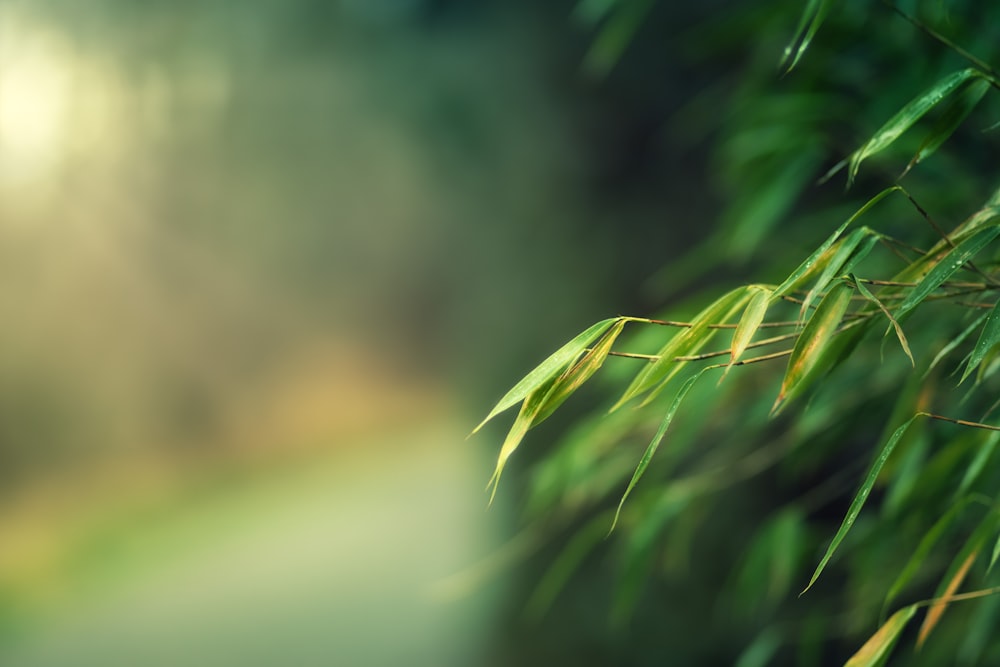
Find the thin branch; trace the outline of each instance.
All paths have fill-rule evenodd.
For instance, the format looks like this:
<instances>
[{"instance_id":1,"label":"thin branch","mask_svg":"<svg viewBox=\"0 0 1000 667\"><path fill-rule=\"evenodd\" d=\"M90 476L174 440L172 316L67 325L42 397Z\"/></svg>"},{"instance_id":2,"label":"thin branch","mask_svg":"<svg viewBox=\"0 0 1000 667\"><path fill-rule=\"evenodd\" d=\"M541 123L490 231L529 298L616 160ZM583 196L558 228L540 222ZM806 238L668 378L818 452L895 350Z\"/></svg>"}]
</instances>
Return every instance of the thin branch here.
<instances>
[{"instance_id":1,"label":"thin branch","mask_svg":"<svg viewBox=\"0 0 1000 667\"><path fill-rule=\"evenodd\" d=\"M953 418L926 412L920 412L917 414L934 419L943 421L959 425L983 429L993 431L1000 431L1000 426L989 425L979 422L975 422Z\"/></svg>"}]
</instances>

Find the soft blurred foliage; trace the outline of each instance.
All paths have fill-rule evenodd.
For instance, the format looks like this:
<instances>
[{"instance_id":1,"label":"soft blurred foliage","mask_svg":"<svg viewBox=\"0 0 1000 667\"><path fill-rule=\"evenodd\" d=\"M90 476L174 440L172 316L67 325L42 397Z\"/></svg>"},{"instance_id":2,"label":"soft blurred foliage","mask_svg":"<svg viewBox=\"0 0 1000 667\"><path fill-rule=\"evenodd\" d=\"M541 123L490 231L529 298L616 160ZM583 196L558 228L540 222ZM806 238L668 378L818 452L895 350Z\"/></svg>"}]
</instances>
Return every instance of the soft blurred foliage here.
<instances>
[{"instance_id":1,"label":"soft blurred foliage","mask_svg":"<svg viewBox=\"0 0 1000 667\"><path fill-rule=\"evenodd\" d=\"M652 208L629 197L631 155L615 158L635 111L586 92L577 71L585 40L569 25L569 5L410 1L174 2L0 0L0 663L7 665L469 665L487 661L500 590L462 575L500 541L505 513L484 514L488 451L463 439L483 401L512 368L529 364L552 338L609 308L655 259L601 258L605 250L627 247L638 228L664 240Z\"/></svg>"},{"instance_id":2,"label":"soft blurred foliage","mask_svg":"<svg viewBox=\"0 0 1000 667\"><path fill-rule=\"evenodd\" d=\"M887 2L732 3L697 22L671 46L690 62L707 62L713 75L664 121L664 133L679 143L706 141L713 148L704 186L724 200L725 209L699 245L660 270L645 286L654 299L672 302L657 317L700 324L684 330L630 324L615 351L654 355L654 363L612 358L567 407L597 406L564 429L541 423L511 459L541 457L529 470L527 488L507 492L522 499L525 534L543 534L536 584L523 592L529 614L539 625L522 633L576 664L693 664L842 664L866 642L895 609L887 628L899 632L918 608L908 605L961 590L997 591L997 476L994 469L996 396L994 307L997 186L997 6L973 2L899 2L899 13ZM708 306L738 285L760 281L773 289L856 211L864 211L853 228L792 291L792 303L773 303L767 323L791 332L776 349L791 360L733 370L723 382L696 381L700 368L727 358L729 334L717 336L707 323L735 325L749 298ZM1000 604L995 596L948 606L942 620L907 626L897 656L908 664L994 664L1000 647L991 633ZM665 2L592 1L579 4L595 35L587 66L614 79L635 72L635 52L656 53ZM606 340L594 338L578 367L570 360L521 394L525 402L500 455L502 464L551 395L577 378ZM801 14L826 18L796 69L784 72L779 63ZM645 475L624 504L615 534L606 535L634 469ZM684 359L684 368L657 399L668 370L655 357ZM791 370L817 358L835 371L827 376ZM651 401L647 410L613 407L638 394ZM878 156L855 152L875 135L881 143ZM843 183L863 157L864 163L845 195ZM981 82L955 88L943 84L968 81L967 67ZM833 280L847 271L875 283ZM829 289L831 306L810 310ZM946 415L953 423L926 418L926 410ZM799 393L788 408L775 396ZM703 360L694 354L719 350L722 356ZM929 641L913 643L937 622ZM798 317L813 318L803 330L794 326ZM963 366L969 381L956 390Z\"/></svg>"}]
</instances>

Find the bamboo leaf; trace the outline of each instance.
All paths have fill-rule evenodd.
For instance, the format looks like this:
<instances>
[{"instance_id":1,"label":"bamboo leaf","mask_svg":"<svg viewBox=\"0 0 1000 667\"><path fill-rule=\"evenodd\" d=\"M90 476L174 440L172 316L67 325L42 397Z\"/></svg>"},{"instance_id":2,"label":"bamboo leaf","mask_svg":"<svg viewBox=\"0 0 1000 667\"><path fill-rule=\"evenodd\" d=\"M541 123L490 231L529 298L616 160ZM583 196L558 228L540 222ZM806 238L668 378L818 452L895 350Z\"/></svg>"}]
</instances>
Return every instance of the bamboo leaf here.
<instances>
[{"instance_id":1,"label":"bamboo leaf","mask_svg":"<svg viewBox=\"0 0 1000 667\"><path fill-rule=\"evenodd\" d=\"M946 111L938 120L920 146L917 153L913 157L900 178L916 165L934 153L955 131L978 104L991 85L988 81L982 79L972 83L953 100Z\"/></svg>"},{"instance_id":2,"label":"bamboo leaf","mask_svg":"<svg viewBox=\"0 0 1000 667\"><path fill-rule=\"evenodd\" d=\"M948 75L908 103L886 122L863 146L853 153L850 159L848 180L851 184L856 176L861 162L886 148L938 103L970 79L983 76L977 69L969 68Z\"/></svg>"},{"instance_id":3,"label":"bamboo leaf","mask_svg":"<svg viewBox=\"0 0 1000 667\"><path fill-rule=\"evenodd\" d=\"M936 263L897 308L895 316L898 321L927 297L960 268L1000 234L1000 226L992 226L978 231L964 239Z\"/></svg>"},{"instance_id":4,"label":"bamboo leaf","mask_svg":"<svg viewBox=\"0 0 1000 667\"><path fill-rule=\"evenodd\" d=\"M959 383L964 382L968 375L980 365L987 355L1000 341L1000 301L998 301L990 312L977 342L969 358Z\"/></svg>"},{"instance_id":5,"label":"bamboo leaf","mask_svg":"<svg viewBox=\"0 0 1000 667\"><path fill-rule=\"evenodd\" d=\"M904 352L911 362L911 366L915 367L915 361L904 333L898 322L892 315L888 308L870 292L867 287L852 274L851 278L861 294L869 301L873 303L886 315L895 331L898 339Z\"/></svg>"},{"instance_id":6,"label":"bamboo leaf","mask_svg":"<svg viewBox=\"0 0 1000 667\"><path fill-rule=\"evenodd\" d=\"M574 535L541 578L526 606L525 613L530 618L540 618L548 609L587 555L599 545L606 535L605 529L608 513L603 513L591 520Z\"/></svg>"},{"instance_id":7,"label":"bamboo leaf","mask_svg":"<svg viewBox=\"0 0 1000 667\"><path fill-rule=\"evenodd\" d=\"M621 498L615 513L609 533L613 531L617 524L624 503L646 470L652 458L655 454L669 427L681 403L689 391L708 368L704 368L685 382L678 391L672 403L666 413L658 429L639 462L627 487Z\"/></svg>"},{"instance_id":8,"label":"bamboo leaf","mask_svg":"<svg viewBox=\"0 0 1000 667\"><path fill-rule=\"evenodd\" d=\"M943 358L949 354L965 340L978 326L984 322L989 313L984 313L973 321L970 325L957 336L946 344L937 354L922 377L926 378L933 369Z\"/></svg>"},{"instance_id":9,"label":"bamboo leaf","mask_svg":"<svg viewBox=\"0 0 1000 667\"><path fill-rule=\"evenodd\" d=\"M842 523L813 574L802 594L810 589L823 571L833 554L853 525L871 491L882 468L907 429L920 414L912 417L895 431L879 453L871 466L861 487L855 496Z\"/></svg>"},{"instance_id":10,"label":"bamboo leaf","mask_svg":"<svg viewBox=\"0 0 1000 667\"><path fill-rule=\"evenodd\" d=\"M887 657L902 632L917 610L917 605L909 605L894 613L845 664L845 667L871 667L882 664L883 660Z\"/></svg>"},{"instance_id":11,"label":"bamboo leaf","mask_svg":"<svg viewBox=\"0 0 1000 667\"><path fill-rule=\"evenodd\" d=\"M794 345L779 393L771 411L773 416L792 397L801 393L817 375L816 371L821 370L823 366L818 363L827 350L827 345L835 333L850 303L854 288L846 282L837 282L822 300Z\"/></svg>"},{"instance_id":12,"label":"bamboo leaf","mask_svg":"<svg viewBox=\"0 0 1000 667\"><path fill-rule=\"evenodd\" d=\"M612 412L634 398L655 388L647 399L652 399L683 366L683 362L674 361L677 356L694 354L710 341L716 332L708 325L723 322L731 317L749 298L749 290L746 286L731 291L714 302L706 308L691 322L691 326L676 333L658 353L658 359L648 364L638 373L617 403L611 408Z\"/></svg>"},{"instance_id":13,"label":"bamboo leaf","mask_svg":"<svg viewBox=\"0 0 1000 667\"><path fill-rule=\"evenodd\" d=\"M617 65L643 20L652 7L652 0L635 0L616 6L612 15L608 18L584 57L583 70L596 77L604 77Z\"/></svg>"},{"instance_id":14,"label":"bamboo leaf","mask_svg":"<svg viewBox=\"0 0 1000 667\"><path fill-rule=\"evenodd\" d=\"M888 608L898 595L913 578L926 560L934 546L939 540L948 526L963 509L972 501L967 496L962 501L952 504L948 511L937 520L930 530L926 533L913 553L890 587L883 604L883 609Z\"/></svg>"},{"instance_id":15,"label":"bamboo leaf","mask_svg":"<svg viewBox=\"0 0 1000 667\"><path fill-rule=\"evenodd\" d=\"M883 190L870 199L859 209L832 234L775 289L772 295L772 300L776 300L795 289L815 273L824 269L833 258L835 251L831 251L831 247L837 242L843 232L858 218L891 193L903 190L898 186L892 186Z\"/></svg>"},{"instance_id":16,"label":"bamboo leaf","mask_svg":"<svg viewBox=\"0 0 1000 667\"><path fill-rule=\"evenodd\" d=\"M930 633L940 620L948 605L948 601L941 601L935 603L929 608L919 631L916 644L918 648L923 645ZM956 572L948 581L947 585L940 597L950 598L961 584L978 554L978 548L968 555Z\"/></svg>"},{"instance_id":17,"label":"bamboo leaf","mask_svg":"<svg viewBox=\"0 0 1000 667\"><path fill-rule=\"evenodd\" d=\"M844 238L817 280L804 299L800 309L800 318L804 319L813 300L826 289L832 280L841 274L849 272L852 267L869 253L878 239L869 228L861 228L852 232ZM855 252L860 243L867 238L869 242L856 253Z\"/></svg>"},{"instance_id":18,"label":"bamboo leaf","mask_svg":"<svg viewBox=\"0 0 1000 667\"><path fill-rule=\"evenodd\" d=\"M508 460L517 448L527 432L533 425L546 396L552 385L552 380L547 384L538 388L525 399L517 416L502 445L494 471L487 485L490 492L489 504L493 502L502 472Z\"/></svg>"},{"instance_id":19,"label":"bamboo leaf","mask_svg":"<svg viewBox=\"0 0 1000 667\"><path fill-rule=\"evenodd\" d=\"M795 67L815 36L832 4L832 0L809 0L804 10L792 39L785 49L779 66L784 66L788 59L792 59L787 68L786 73L791 71Z\"/></svg>"},{"instance_id":20,"label":"bamboo leaf","mask_svg":"<svg viewBox=\"0 0 1000 667\"><path fill-rule=\"evenodd\" d=\"M998 535L996 542L995 542L990 561L987 572L991 571L1000 556L1000 535Z\"/></svg>"},{"instance_id":21,"label":"bamboo leaf","mask_svg":"<svg viewBox=\"0 0 1000 667\"><path fill-rule=\"evenodd\" d=\"M731 345L730 366L739 360L762 323L768 308L772 290L759 286L750 286L754 293L736 327Z\"/></svg>"},{"instance_id":22,"label":"bamboo leaf","mask_svg":"<svg viewBox=\"0 0 1000 667\"><path fill-rule=\"evenodd\" d=\"M540 423L553 413L560 405L592 376L601 367L611 351L613 345L623 330L626 323L626 319L619 319L586 354L562 374L546 396L535 420L534 425Z\"/></svg>"},{"instance_id":23,"label":"bamboo leaf","mask_svg":"<svg viewBox=\"0 0 1000 667\"><path fill-rule=\"evenodd\" d=\"M953 560L935 592L935 601L929 609L918 635L917 646L921 646L929 634L939 621L952 597L966 576L970 567L989 539L995 535L1000 521L1000 509L993 507L980 522Z\"/></svg>"},{"instance_id":24,"label":"bamboo leaf","mask_svg":"<svg viewBox=\"0 0 1000 667\"><path fill-rule=\"evenodd\" d=\"M622 318L609 318L593 325L567 343L550 356L515 385L497 404L488 415L472 432L476 433L494 417L517 403L558 375L578 357L589 345Z\"/></svg>"}]
</instances>

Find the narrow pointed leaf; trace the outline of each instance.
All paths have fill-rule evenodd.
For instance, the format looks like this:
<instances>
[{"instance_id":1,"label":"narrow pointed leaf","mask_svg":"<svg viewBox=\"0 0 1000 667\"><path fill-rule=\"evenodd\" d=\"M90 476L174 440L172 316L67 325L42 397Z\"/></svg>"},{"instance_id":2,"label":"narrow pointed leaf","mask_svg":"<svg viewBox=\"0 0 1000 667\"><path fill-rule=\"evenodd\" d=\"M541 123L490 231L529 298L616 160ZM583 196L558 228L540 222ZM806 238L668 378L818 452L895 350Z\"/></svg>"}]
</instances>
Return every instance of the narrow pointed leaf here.
<instances>
[{"instance_id":1,"label":"narrow pointed leaf","mask_svg":"<svg viewBox=\"0 0 1000 667\"><path fill-rule=\"evenodd\" d=\"M791 41L784 50L780 66L784 66L790 59L786 72L790 72L797 64L815 36L832 4L832 0L809 0L804 10L794 35Z\"/></svg>"},{"instance_id":2,"label":"narrow pointed leaf","mask_svg":"<svg viewBox=\"0 0 1000 667\"><path fill-rule=\"evenodd\" d=\"M931 294L960 268L1000 234L1000 226L992 226L981 230L966 238L952 249L934 265L922 280L918 283L897 308L895 316L898 321Z\"/></svg>"},{"instance_id":3,"label":"narrow pointed leaf","mask_svg":"<svg viewBox=\"0 0 1000 667\"><path fill-rule=\"evenodd\" d=\"M955 131L978 104L991 85L988 81L982 79L972 83L953 100L944 114L940 117L919 147L918 151L907 166L903 176L914 166L924 160L935 152Z\"/></svg>"},{"instance_id":4,"label":"narrow pointed leaf","mask_svg":"<svg viewBox=\"0 0 1000 667\"><path fill-rule=\"evenodd\" d=\"M872 464L861 487L855 496L842 523L813 574L803 593L810 589L823 571L832 556L856 520L873 487L882 468L907 429L920 414L919 413L897 428L880 452Z\"/></svg>"},{"instance_id":5,"label":"narrow pointed leaf","mask_svg":"<svg viewBox=\"0 0 1000 667\"><path fill-rule=\"evenodd\" d=\"M584 57L583 68L590 74L597 77L604 77L617 65L643 20L652 7L652 0L635 0L627 3L620 3L606 21Z\"/></svg>"},{"instance_id":6,"label":"narrow pointed leaf","mask_svg":"<svg viewBox=\"0 0 1000 667\"><path fill-rule=\"evenodd\" d=\"M956 517L970 502L970 498L964 498L963 500L952 505L948 511L938 519L932 527L924 536L906 564L891 585L883 603L883 609L888 608L899 594L913 578L919 570L921 565L926 561L931 551L949 525L953 522Z\"/></svg>"},{"instance_id":7,"label":"narrow pointed leaf","mask_svg":"<svg viewBox=\"0 0 1000 667\"><path fill-rule=\"evenodd\" d=\"M694 354L698 351L714 337L716 330L709 327L711 324L723 322L732 316L749 298L749 290L745 286L732 291L721 297L706 308L692 321L691 326L676 333L666 345L659 351L657 360L646 365L633 380L622 396L612 409L614 411L630 400L638 396L656 388L649 398L655 396L683 366L684 362L674 361L677 356Z\"/></svg>"},{"instance_id":8,"label":"narrow pointed leaf","mask_svg":"<svg viewBox=\"0 0 1000 667\"><path fill-rule=\"evenodd\" d=\"M595 340L622 318L609 318L595 324L574 338L550 356L513 387L497 404L483 421L473 430L474 434L495 416L516 404L553 378L557 376L570 364Z\"/></svg>"},{"instance_id":9,"label":"narrow pointed leaf","mask_svg":"<svg viewBox=\"0 0 1000 667\"><path fill-rule=\"evenodd\" d=\"M922 645L945 611L950 600L966 576L971 566L988 541L995 535L1000 524L1000 510L994 507L984 517L951 562L935 593L934 600L939 600L930 607L919 632L917 643L918 647Z\"/></svg>"},{"instance_id":10,"label":"narrow pointed leaf","mask_svg":"<svg viewBox=\"0 0 1000 667\"><path fill-rule=\"evenodd\" d=\"M988 569L987 572L991 571L1000 556L1000 535L998 535L992 553Z\"/></svg>"},{"instance_id":11,"label":"narrow pointed leaf","mask_svg":"<svg viewBox=\"0 0 1000 667\"><path fill-rule=\"evenodd\" d=\"M770 289L758 286L752 287L754 293L738 323L734 333L731 346L730 365L739 360L762 323L767 311L772 293Z\"/></svg>"},{"instance_id":12,"label":"narrow pointed leaf","mask_svg":"<svg viewBox=\"0 0 1000 667\"><path fill-rule=\"evenodd\" d=\"M825 268L833 258L835 251L831 251L831 247L837 242L843 232L858 218L891 193L903 190L898 186L892 186L880 192L870 199L833 233L774 290L771 300L775 300L796 289L813 275Z\"/></svg>"},{"instance_id":13,"label":"narrow pointed leaf","mask_svg":"<svg viewBox=\"0 0 1000 667\"><path fill-rule=\"evenodd\" d=\"M706 368L690 378L682 385L666 413L658 429L639 462L627 487L621 498L615 513L609 533L614 530L625 502L628 497L646 470L652 458L655 454L669 427L681 403L690 390L707 369Z\"/></svg>"},{"instance_id":14,"label":"narrow pointed leaf","mask_svg":"<svg viewBox=\"0 0 1000 667\"><path fill-rule=\"evenodd\" d=\"M1000 341L1000 301L998 301L990 312L979 338L969 358L959 384L965 381L969 374L976 369Z\"/></svg>"},{"instance_id":15,"label":"narrow pointed leaf","mask_svg":"<svg viewBox=\"0 0 1000 667\"><path fill-rule=\"evenodd\" d=\"M929 608L919 631L916 644L918 648L924 644L930 633L940 620L948 605L945 600L934 604ZM954 594L965 578L978 553L977 549L968 555L959 568L949 580L947 585L940 597L949 598Z\"/></svg>"},{"instance_id":16,"label":"narrow pointed leaf","mask_svg":"<svg viewBox=\"0 0 1000 667\"><path fill-rule=\"evenodd\" d=\"M790 398L801 393L815 377L815 372L821 368L819 362L842 319L849 305L853 290L852 286L844 282L835 283L821 302L796 341L791 354L779 394L772 409L772 415Z\"/></svg>"},{"instance_id":17,"label":"narrow pointed leaf","mask_svg":"<svg viewBox=\"0 0 1000 667\"><path fill-rule=\"evenodd\" d=\"M884 660L892 649L902 632L917 610L917 605L910 605L895 612L858 651L845 663L845 667L871 667L882 664Z\"/></svg>"},{"instance_id":18,"label":"narrow pointed leaf","mask_svg":"<svg viewBox=\"0 0 1000 667\"><path fill-rule=\"evenodd\" d=\"M503 469L510 457L515 451L534 422L545 396L552 385L548 384L537 389L525 399L516 418L507 435L501 448L494 471L487 485L490 492L489 504L493 502Z\"/></svg>"},{"instance_id":19,"label":"narrow pointed leaf","mask_svg":"<svg viewBox=\"0 0 1000 667\"><path fill-rule=\"evenodd\" d=\"M915 367L915 361L904 333L898 322L892 315L888 308L870 292L863 282L859 281L856 277L852 276L855 285L863 296L869 301L875 304L886 316L889 320L891 325L894 329L901 346L904 352L911 362L911 366Z\"/></svg>"},{"instance_id":20,"label":"narrow pointed leaf","mask_svg":"<svg viewBox=\"0 0 1000 667\"><path fill-rule=\"evenodd\" d=\"M970 68L949 74L907 104L892 117L860 148L851 155L848 180L853 182L862 161L889 146L918 120L940 102L970 79L983 76L978 70Z\"/></svg>"},{"instance_id":21,"label":"narrow pointed leaf","mask_svg":"<svg viewBox=\"0 0 1000 667\"><path fill-rule=\"evenodd\" d=\"M988 316L988 313L984 313L973 321L970 325L957 336L946 344L938 353L933 360L924 374L925 378L941 360L949 354L956 348L977 328L983 323Z\"/></svg>"},{"instance_id":22,"label":"narrow pointed leaf","mask_svg":"<svg viewBox=\"0 0 1000 667\"><path fill-rule=\"evenodd\" d=\"M612 326L593 347L561 376L546 396L534 423L541 423L556 410L560 405L592 376L601 367L611 351L612 347L626 324L626 320L622 319L616 322Z\"/></svg>"},{"instance_id":23,"label":"narrow pointed leaf","mask_svg":"<svg viewBox=\"0 0 1000 667\"><path fill-rule=\"evenodd\" d=\"M564 588L587 555L595 549L606 536L606 529L608 513L603 513L591 520L572 537L541 578L526 605L525 614L531 618L541 618Z\"/></svg>"},{"instance_id":24,"label":"narrow pointed leaf","mask_svg":"<svg viewBox=\"0 0 1000 667\"><path fill-rule=\"evenodd\" d=\"M826 290L832 280L840 275L849 272L852 267L869 253L878 239L869 228L861 228L852 232L844 238L817 280L804 299L800 309L800 317L805 318L809 308L816 296ZM868 242L856 252L855 251L858 247L866 238Z\"/></svg>"}]
</instances>

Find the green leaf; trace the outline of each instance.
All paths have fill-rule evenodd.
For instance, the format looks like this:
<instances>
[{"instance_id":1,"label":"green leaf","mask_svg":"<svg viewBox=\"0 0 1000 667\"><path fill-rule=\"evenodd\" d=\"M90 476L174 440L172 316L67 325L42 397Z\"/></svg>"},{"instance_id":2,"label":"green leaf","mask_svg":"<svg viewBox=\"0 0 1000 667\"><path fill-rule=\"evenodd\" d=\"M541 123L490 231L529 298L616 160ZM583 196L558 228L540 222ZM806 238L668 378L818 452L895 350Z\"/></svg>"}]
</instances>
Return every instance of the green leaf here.
<instances>
[{"instance_id":1,"label":"green leaf","mask_svg":"<svg viewBox=\"0 0 1000 667\"><path fill-rule=\"evenodd\" d=\"M925 379L937 364L957 347L981 324L982 324L988 315L988 313L984 313L973 321L970 325L957 336L946 344L935 356L928 368L923 375Z\"/></svg>"},{"instance_id":2,"label":"green leaf","mask_svg":"<svg viewBox=\"0 0 1000 667\"><path fill-rule=\"evenodd\" d=\"M605 19L618 3L618 0L580 0L576 5L572 13L572 19L588 27L593 27Z\"/></svg>"},{"instance_id":3,"label":"green leaf","mask_svg":"<svg viewBox=\"0 0 1000 667\"><path fill-rule=\"evenodd\" d=\"M954 132L977 105L990 87L990 83L986 80L982 79L972 83L951 102L943 115L937 121L900 177L901 179L914 166L933 154Z\"/></svg>"},{"instance_id":4,"label":"green leaf","mask_svg":"<svg viewBox=\"0 0 1000 667\"><path fill-rule=\"evenodd\" d=\"M595 39L584 57L583 69L591 75L598 77L604 77L616 66L653 4L651 0L634 0L617 6Z\"/></svg>"},{"instance_id":5,"label":"green leaf","mask_svg":"<svg viewBox=\"0 0 1000 667\"><path fill-rule=\"evenodd\" d=\"M587 555L597 547L605 537L608 513L602 513L591 520L572 537L541 578L526 605L525 613L529 618L539 619L548 609Z\"/></svg>"},{"instance_id":6,"label":"green leaf","mask_svg":"<svg viewBox=\"0 0 1000 667\"><path fill-rule=\"evenodd\" d=\"M951 74L938 81L935 85L926 90L902 108L883 125L866 143L850 156L848 182L853 183L862 161L883 150L891 144L917 121L941 101L970 79L983 76L981 72L971 67Z\"/></svg>"},{"instance_id":7,"label":"green leaf","mask_svg":"<svg viewBox=\"0 0 1000 667\"><path fill-rule=\"evenodd\" d=\"M672 403L666 413L657 431L640 460L626 489L621 498L615 513L609 533L615 529L624 503L646 470L652 458L656 452L681 403L689 391L708 368L704 368L685 382L678 391Z\"/></svg>"},{"instance_id":8,"label":"green leaf","mask_svg":"<svg viewBox=\"0 0 1000 667\"><path fill-rule=\"evenodd\" d=\"M960 551L956 554L936 590L934 598L950 598L960 586L972 564L987 542L996 532L1000 523L1000 510L992 507L967 540ZM933 604L928 611L919 633L917 643L918 647L922 645L930 633L939 621L947 606L947 599Z\"/></svg>"},{"instance_id":9,"label":"green leaf","mask_svg":"<svg viewBox=\"0 0 1000 667\"><path fill-rule=\"evenodd\" d=\"M601 367L611 351L613 345L622 331L626 323L626 319L619 319L587 353L561 375L546 396L534 423L537 424L543 421L555 411L562 403L594 374Z\"/></svg>"},{"instance_id":10,"label":"green leaf","mask_svg":"<svg viewBox=\"0 0 1000 667\"><path fill-rule=\"evenodd\" d=\"M898 639L900 634L914 615L918 607L917 605L909 605L894 613L845 664L845 667L872 667L876 665L881 665L892 649Z\"/></svg>"},{"instance_id":11,"label":"green leaf","mask_svg":"<svg viewBox=\"0 0 1000 667\"><path fill-rule=\"evenodd\" d=\"M961 495L965 493L982 472L996 447L997 443L1000 442L1000 432L996 431L991 431L987 437L986 441L978 449L975 456L972 461L966 468L963 478L958 487L957 495Z\"/></svg>"},{"instance_id":12,"label":"green leaf","mask_svg":"<svg viewBox=\"0 0 1000 667\"><path fill-rule=\"evenodd\" d=\"M772 293L770 289L760 286L750 286L753 294L735 330L731 346L730 366L739 360L762 323L767 311Z\"/></svg>"},{"instance_id":13,"label":"green leaf","mask_svg":"<svg viewBox=\"0 0 1000 667\"><path fill-rule=\"evenodd\" d=\"M949 604L945 599L930 606L919 631L916 645L918 649L924 644L930 633L940 620ZM966 576L969 569L978 555L978 548L966 556L959 567L946 581L942 594L936 597L950 598L957 590Z\"/></svg>"},{"instance_id":14,"label":"green leaf","mask_svg":"<svg viewBox=\"0 0 1000 667\"><path fill-rule=\"evenodd\" d=\"M832 0L809 0L804 10L792 39L785 49L779 66L784 66L788 59L792 59L787 68L786 73L791 71L797 64L816 34L832 4Z\"/></svg>"},{"instance_id":15,"label":"green leaf","mask_svg":"<svg viewBox=\"0 0 1000 667\"><path fill-rule=\"evenodd\" d=\"M992 553L987 572L991 571L1000 556L1000 535L998 535Z\"/></svg>"},{"instance_id":16,"label":"green leaf","mask_svg":"<svg viewBox=\"0 0 1000 667\"><path fill-rule=\"evenodd\" d=\"M550 356L514 386L497 404L488 415L472 432L477 432L495 416L516 404L560 374L568 366L596 339L622 318L609 318L595 324L571 340Z\"/></svg>"},{"instance_id":17,"label":"green leaf","mask_svg":"<svg viewBox=\"0 0 1000 667\"><path fill-rule=\"evenodd\" d=\"M800 308L800 318L804 319L813 300L826 289L834 278L847 272L870 252L879 239L869 228L863 227L852 232L839 243L837 248L814 285L806 295ZM861 242L867 238L868 242L861 249L855 252Z\"/></svg>"},{"instance_id":18,"label":"green leaf","mask_svg":"<svg viewBox=\"0 0 1000 667\"><path fill-rule=\"evenodd\" d=\"M786 402L803 391L815 378L824 367L819 362L827 351L827 346L839 326L853 294L853 287L844 281L834 284L819 305L794 345L779 393L771 411L772 415L776 414Z\"/></svg>"},{"instance_id":19,"label":"green leaf","mask_svg":"<svg viewBox=\"0 0 1000 667\"><path fill-rule=\"evenodd\" d=\"M722 323L732 316L749 298L750 290L746 286L731 291L714 302L695 317L690 327L677 332L658 353L658 359L646 365L633 380L620 399L611 409L613 411L634 398L655 388L646 401L653 399L683 366L685 362L675 361L676 357L695 353L711 340L716 330L710 328L711 324Z\"/></svg>"},{"instance_id":20,"label":"green leaf","mask_svg":"<svg viewBox=\"0 0 1000 667\"><path fill-rule=\"evenodd\" d=\"M903 190L898 186L892 186L883 190L870 199L859 209L832 234L775 289L772 295L772 300L776 300L795 289L817 272L823 270L832 261L836 251L831 251L831 247L837 242L842 233L858 218L889 194Z\"/></svg>"},{"instance_id":21,"label":"green leaf","mask_svg":"<svg viewBox=\"0 0 1000 667\"><path fill-rule=\"evenodd\" d=\"M853 525L873 487L882 468L907 429L921 414L912 417L906 422L897 428L880 452L871 466L861 487L855 496L841 525L813 574L803 593L810 589L823 571L833 554Z\"/></svg>"},{"instance_id":22,"label":"green leaf","mask_svg":"<svg viewBox=\"0 0 1000 667\"><path fill-rule=\"evenodd\" d=\"M991 310L978 340L969 358L959 383L964 382L968 375L978 367L987 355L1000 341L1000 301L998 301Z\"/></svg>"},{"instance_id":23,"label":"green leaf","mask_svg":"<svg viewBox=\"0 0 1000 667\"><path fill-rule=\"evenodd\" d=\"M953 248L935 264L919 283L912 290L898 307L894 315L898 321L920 303L980 251L1000 234L1000 226L992 226L978 231L965 239Z\"/></svg>"},{"instance_id":24,"label":"green leaf","mask_svg":"<svg viewBox=\"0 0 1000 667\"><path fill-rule=\"evenodd\" d=\"M913 578L927 559L934 546L939 540L948 526L963 509L969 505L971 499L966 497L959 502L952 504L947 512L938 519L932 527L924 536L911 556L890 587L883 604L883 609L888 608L898 595Z\"/></svg>"},{"instance_id":25,"label":"green leaf","mask_svg":"<svg viewBox=\"0 0 1000 667\"><path fill-rule=\"evenodd\" d=\"M898 322L892 315L886 306L872 294L865 285L852 274L851 278L861 294L869 301L875 304L885 315L894 329L898 339L904 352L911 362L911 366L915 367L915 361L904 333Z\"/></svg>"}]
</instances>

